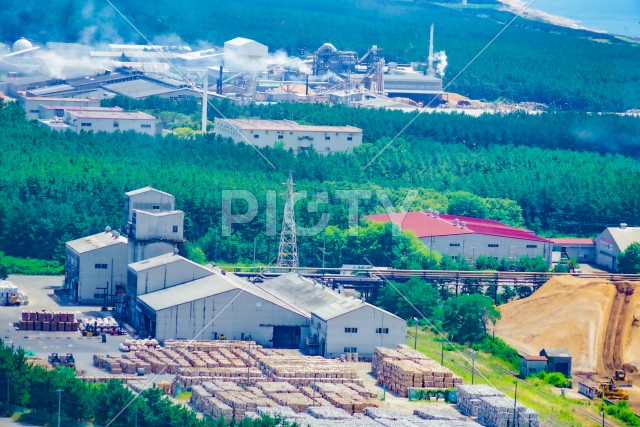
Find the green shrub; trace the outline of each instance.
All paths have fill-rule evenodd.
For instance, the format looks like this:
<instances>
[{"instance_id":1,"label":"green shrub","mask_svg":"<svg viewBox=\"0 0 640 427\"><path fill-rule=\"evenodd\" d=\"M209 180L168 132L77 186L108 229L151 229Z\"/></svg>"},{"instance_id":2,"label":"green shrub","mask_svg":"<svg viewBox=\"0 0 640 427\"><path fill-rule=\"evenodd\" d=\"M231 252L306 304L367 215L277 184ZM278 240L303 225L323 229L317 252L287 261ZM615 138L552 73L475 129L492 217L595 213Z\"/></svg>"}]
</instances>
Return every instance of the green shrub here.
<instances>
[{"instance_id":1,"label":"green shrub","mask_svg":"<svg viewBox=\"0 0 640 427\"><path fill-rule=\"evenodd\" d=\"M517 351L506 344L502 339L495 337L487 337L479 344L473 347L474 349L483 351L499 358L508 363L512 370L519 370L519 357Z\"/></svg>"},{"instance_id":2,"label":"green shrub","mask_svg":"<svg viewBox=\"0 0 640 427\"><path fill-rule=\"evenodd\" d=\"M0 270L9 274L34 275L63 275L64 267L60 262L53 260L45 260L29 258L21 258L4 255L4 253L0 252Z\"/></svg>"}]
</instances>

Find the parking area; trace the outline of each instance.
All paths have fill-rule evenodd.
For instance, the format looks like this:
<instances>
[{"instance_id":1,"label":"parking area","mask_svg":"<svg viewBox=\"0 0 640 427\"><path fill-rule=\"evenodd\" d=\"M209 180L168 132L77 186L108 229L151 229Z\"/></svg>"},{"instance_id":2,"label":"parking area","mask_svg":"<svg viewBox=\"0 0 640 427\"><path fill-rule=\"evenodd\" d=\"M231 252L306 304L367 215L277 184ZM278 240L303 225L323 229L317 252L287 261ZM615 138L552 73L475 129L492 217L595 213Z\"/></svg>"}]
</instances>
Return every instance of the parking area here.
<instances>
[{"instance_id":1,"label":"parking area","mask_svg":"<svg viewBox=\"0 0 640 427\"><path fill-rule=\"evenodd\" d=\"M102 343L102 336L83 337L80 332L28 331L16 330L14 323L19 321L23 310L37 311L42 310L75 312L76 318L112 316L112 312L102 312L98 306L61 305L54 297L54 290L62 284L63 276L9 276L8 280L12 282L29 296L29 304L25 306L11 307L0 306L0 336L7 345L22 348L46 359L51 353L56 352L60 354L73 353L76 363L77 369L86 371L88 375L104 375L103 371L93 367L93 354L117 353L119 345L127 336L107 336L106 342Z\"/></svg>"}]
</instances>

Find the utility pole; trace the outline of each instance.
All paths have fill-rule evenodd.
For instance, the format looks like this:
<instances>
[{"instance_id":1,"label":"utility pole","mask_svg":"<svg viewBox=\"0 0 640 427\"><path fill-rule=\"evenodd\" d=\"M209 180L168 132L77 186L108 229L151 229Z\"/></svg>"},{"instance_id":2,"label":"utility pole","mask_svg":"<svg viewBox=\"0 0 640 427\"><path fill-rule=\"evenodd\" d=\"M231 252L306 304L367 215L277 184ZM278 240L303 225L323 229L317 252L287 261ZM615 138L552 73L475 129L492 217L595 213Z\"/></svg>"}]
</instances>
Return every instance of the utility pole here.
<instances>
[{"instance_id":1,"label":"utility pole","mask_svg":"<svg viewBox=\"0 0 640 427\"><path fill-rule=\"evenodd\" d=\"M248 353L247 370L247 386L249 386L250 382L250 376L251 358L251 341L249 341Z\"/></svg>"},{"instance_id":2,"label":"utility pole","mask_svg":"<svg viewBox=\"0 0 640 427\"><path fill-rule=\"evenodd\" d=\"M8 377L7 379L7 409L9 412L10 408L10 382Z\"/></svg>"},{"instance_id":3,"label":"utility pole","mask_svg":"<svg viewBox=\"0 0 640 427\"><path fill-rule=\"evenodd\" d=\"M515 385L514 403L513 422L513 426L516 427L517 419L517 393L518 383L516 380Z\"/></svg>"},{"instance_id":4,"label":"utility pole","mask_svg":"<svg viewBox=\"0 0 640 427\"><path fill-rule=\"evenodd\" d=\"M445 338L443 334L441 332L441 366L444 366L444 346Z\"/></svg>"},{"instance_id":5,"label":"utility pole","mask_svg":"<svg viewBox=\"0 0 640 427\"><path fill-rule=\"evenodd\" d=\"M471 380L472 386L474 383L475 365L475 360L476 352L475 350L472 350L472 376Z\"/></svg>"},{"instance_id":6,"label":"utility pole","mask_svg":"<svg viewBox=\"0 0 640 427\"><path fill-rule=\"evenodd\" d=\"M256 264L256 258L257 240L257 236L255 236L254 239L253 262L254 267Z\"/></svg>"},{"instance_id":7,"label":"utility pole","mask_svg":"<svg viewBox=\"0 0 640 427\"><path fill-rule=\"evenodd\" d=\"M418 319L415 317L413 317L413 319L415 323L414 343L414 350L417 350L417 344L418 326Z\"/></svg>"},{"instance_id":8,"label":"utility pole","mask_svg":"<svg viewBox=\"0 0 640 427\"><path fill-rule=\"evenodd\" d=\"M57 391L59 396L58 407L58 419L57 426L60 427L61 427L61 394L63 390L64 389L59 388L55 391Z\"/></svg>"}]
</instances>

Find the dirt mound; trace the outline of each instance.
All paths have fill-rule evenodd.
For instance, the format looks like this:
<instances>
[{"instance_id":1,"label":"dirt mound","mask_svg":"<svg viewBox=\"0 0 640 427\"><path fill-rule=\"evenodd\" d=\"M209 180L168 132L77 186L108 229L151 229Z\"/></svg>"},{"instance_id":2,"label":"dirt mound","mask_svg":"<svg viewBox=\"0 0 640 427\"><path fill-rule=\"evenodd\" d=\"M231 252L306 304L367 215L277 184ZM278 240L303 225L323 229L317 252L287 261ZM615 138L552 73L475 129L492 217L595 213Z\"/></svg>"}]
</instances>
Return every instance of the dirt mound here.
<instances>
[{"instance_id":1,"label":"dirt mound","mask_svg":"<svg viewBox=\"0 0 640 427\"><path fill-rule=\"evenodd\" d=\"M512 302L500 307L502 318L496 326L495 333L516 349L527 354L538 354L542 348L568 348L573 357L573 370L609 374L616 369L621 369L624 364L640 360L640 309L639 305L640 289L636 293L636 287L640 287L640 282L613 282L603 280L583 279L562 276L553 278L528 298Z\"/></svg>"}]
</instances>

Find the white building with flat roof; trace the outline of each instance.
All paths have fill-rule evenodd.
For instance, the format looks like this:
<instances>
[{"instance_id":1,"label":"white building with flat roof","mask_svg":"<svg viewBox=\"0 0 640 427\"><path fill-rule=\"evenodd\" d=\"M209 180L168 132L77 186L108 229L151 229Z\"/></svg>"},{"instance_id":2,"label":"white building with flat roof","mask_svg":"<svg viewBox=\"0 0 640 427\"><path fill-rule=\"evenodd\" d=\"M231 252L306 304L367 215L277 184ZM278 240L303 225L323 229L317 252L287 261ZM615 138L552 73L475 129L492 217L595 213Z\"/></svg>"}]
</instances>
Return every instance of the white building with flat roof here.
<instances>
[{"instance_id":1,"label":"white building with flat roof","mask_svg":"<svg viewBox=\"0 0 640 427\"><path fill-rule=\"evenodd\" d=\"M287 120L262 120L240 119L227 119L215 118L215 125L214 132L223 137L230 138L237 143L242 142L259 147L275 147L280 145L285 149L291 149L297 153L313 148L317 153L326 154L333 152L351 151L355 147L361 145L363 136L362 129L351 126L317 126L301 125L295 122Z\"/></svg>"},{"instance_id":2,"label":"white building with flat roof","mask_svg":"<svg viewBox=\"0 0 640 427\"><path fill-rule=\"evenodd\" d=\"M65 284L68 289L71 301L81 304L102 304L108 296L115 294L118 288L124 289L127 278L127 255L128 239L117 232L107 229L103 232L73 240L66 243Z\"/></svg>"},{"instance_id":3,"label":"white building with flat roof","mask_svg":"<svg viewBox=\"0 0 640 427\"><path fill-rule=\"evenodd\" d=\"M36 120L40 118L40 105L47 106L72 107L78 107L93 108L100 107L100 100L93 98L71 98L49 97L33 97L19 96L19 103L25 111L27 119L32 120Z\"/></svg>"},{"instance_id":4,"label":"white building with flat roof","mask_svg":"<svg viewBox=\"0 0 640 427\"><path fill-rule=\"evenodd\" d=\"M237 37L224 43L224 64L225 68L231 71L260 71L266 68L268 56L268 47L256 41L241 37Z\"/></svg>"},{"instance_id":5,"label":"white building with flat roof","mask_svg":"<svg viewBox=\"0 0 640 427\"><path fill-rule=\"evenodd\" d=\"M118 131L133 131L153 136L158 133L159 127L155 117L142 112L97 111L65 111L64 121L70 128L76 132L87 131L99 132L101 131L111 133Z\"/></svg>"},{"instance_id":6,"label":"white building with flat roof","mask_svg":"<svg viewBox=\"0 0 640 427\"><path fill-rule=\"evenodd\" d=\"M632 243L640 242L640 227L629 227L626 223L622 223L617 227L608 227L604 230L594 239L596 254L596 263L612 271L616 271L618 267L618 259L621 253L625 251Z\"/></svg>"}]
</instances>

